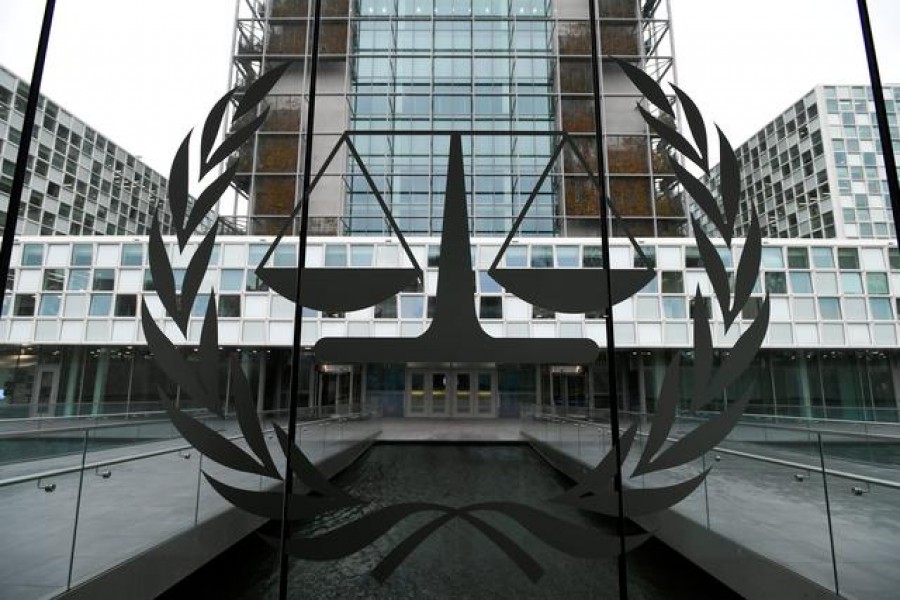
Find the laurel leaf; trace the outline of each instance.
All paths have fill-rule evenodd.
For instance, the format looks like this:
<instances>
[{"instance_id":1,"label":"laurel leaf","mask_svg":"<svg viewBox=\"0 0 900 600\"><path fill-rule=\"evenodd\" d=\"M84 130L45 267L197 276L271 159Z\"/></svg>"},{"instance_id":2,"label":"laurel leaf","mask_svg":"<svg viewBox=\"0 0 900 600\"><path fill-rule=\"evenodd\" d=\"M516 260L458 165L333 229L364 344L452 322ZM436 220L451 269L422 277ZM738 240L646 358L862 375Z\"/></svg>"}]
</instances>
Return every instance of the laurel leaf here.
<instances>
[{"instance_id":1,"label":"laurel leaf","mask_svg":"<svg viewBox=\"0 0 900 600\"><path fill-rule=\"evenodd\" d=\"M732 147L724 133L716 126L719 135L720 157L720 191L724 213L724 219L727 229L722 231L723 237L730 248L736 217L739 209L741 184L739 163Z\"/></svg>"},{"instance_id":2,"label":"laurel leaf","mask_svg":"<svg viewBox=\"0 0 900 600\"><path fill-rule=\"evenodd\" d=\"M214 143L221 127L222 121L230 101L236 91L232 89L221 97L212 108L205 121L202 133L201 142L201 177L205 176L203 169L209 164L208 159Z\"/></svg>"},{"instance_id":3,"label":"laurel leaf","mask_svg":"<svg viewBox=\"0 0 900 600\"><path fill-rule=\"evenodd\" d=\"M331 482L314 466L296 444L289 447L288 436L281 426L274 424L273 426L283 451L286 456L290 450L291 468L298 480L311 490L324 496L342 498L347 501L354 503L360 502Z\"/></svg>"},{"instance_id":4,"label":"laurel leaf","mask_svg":"<svg viewBox=\"0 0 900 600\"><path fill-rule=\"evenodd\" d=\"M167 190L168 204L173 218L173 222L178 240L180 249L183 250L187 240L188 235L184 230L184 220L188 202L189 155L191 131L185 137L177 151L171 166Z\"/></svg>"},{"instance_id":5,"label":"laurel leaf","mask_svg":"<svg viewBox=\"0 0 900 600\"><path fill-rule=\"evenodd\" d=\"M199 371L199 376L206 393L207 408L210 412L217 413L221 412L221 405L219 401L218 370L218 355L217 316L215 294L211 291L208 296L209 300L207 306L201 331L198 352L199 363L203 366Z\"/></svg>"},{"instance_id":6,"label":"laurel leaf","mask_svg":"<svg viewBox=\"0 0 900 600\"><path fill-rule=\"evenodd\" d=\"M187 336L186 323L182 326L182 321L177 316L181 314L175 289L174 275L160 231L158 215L155 215L151 226L148 244L148 252L151 274L157 294L166 311L171 315L178 325L183 335Z\"/></svg>"},{"instance_id":7,"label":"laurel leaf","mask_svg":"<svg viewBox=\"0 0 900 600\"><path fill-rule=\"evenodd\" d=\"M736 342L729 355L723 362L711 380L708 386L710 397L714 397L720 393L743 373L750 364L761 346L767 331L769 321L770 307L768 292L765 298L761 304L756 318Z\"/></svg>"},{"instance_id":8,"label":"laurel leaf","mask_svg":"<svg viewBox=\"0 0 900 600\"><path fill-rule=\"evenodd\" d=\"M445 524L458 516L452 512L437 517L417 529L407 537L376 565L372 572L373 578L382 583L387 580L397 567L422 543L432 534ZM543 574L543 570L537 562L533 561L529 555L524 555L532 562L524 561L527 566L526 575L533 581L538 581Z\"/></svg>"},{"instance_id":9,"label":"laurel leaf","mask_svg":"<svg viewBox=\"0 0 900 600\"><path fill-rule=\"evenodd\" d=\"M710 324L710 316L707 310L706 304L698 286L695 295L694 305L691 310L691 314L693 322L694 340L693 394L690 405L692 410L696 410L708 403L711 398L708 385L713 369L713 347Z\"/></svg>"},{"instance_id":10,"label":"laurel leaf","mask_svg":"<svg viewBox=\"0 0 900 600\"><path fill-rule=\"evenodd\" d=\"M236 161L226 169L208 186L202 192L191 210L186 227L187 230L193 232L198 228L202 221L212 210L223 194L228 188L233 178L237 171L238 165Z\"/></svg>"},{"instance_id":11,"label":"laurel leaf","mask_svg":"<svg viewBox=\"0 0 900 600\"><path fill-rule=\"evenodd\" d=\"M642 107L638 105L638 109L644 119L657 134L667 143L697 165L702 167L704 161L699 155L692 145L679 133L673 128L652 115Z\"/></svg>"},{"instance_id":12,"label":"laurel leaf","mask_svg":"<svg viewBox=\"0 0 900 600\"><path fill-rule=\"evenodd\" d=\"M646 99L652 103L658 108L669 115L674 118L675 114L673 109L666 95L663 90L656 81L642 70L627 62L617 58L612 58L613 61L620 66L625 74Z\"/></svg>"},{"instance_id":13,"label":"laurel leaf","mask_svg":"<svg viewBox=\"0 0 900 600\"><path fill-rule=\"evenodd\" d=\"M550 502L572 505L578 498L587 493L597 493L601 490L605 490L611 486L616 472L615 452L611 451L596 466L585 474L579 483L558 496L551 498ZM620 436L620 452L623 462L630 450L638 426L634 424Z\"/></svg>"},{"instance_id":14,"label":"laurel leaf","mask_svg":"<svg viewBox=\"0 0 900 600\"><path fill-rule=\"evenodd\" d=\"M209 161L209 165L206 172L215 165L223 161L236 151L242 145L247 142L256 130L260 128L268 115L269 109L265 108L261 114L253 119L236 131L223 141L221 145L215 150ZM201 177L206 174L201 172Z\"/></svg>"},{"instance_id":15,"label":"laurel leaf","mask_svg":"<svg viewBox=\"0 0 900 600\"><path fill-rule=\"evenodd\" d=\"M282 479L265 442L264 436L252 400L252 394L248 380L236 358L232 355L231 362L231 390L234 397L235 407L239 425L245 440L250 448L265 468L267 476L276 479Z\"/></svg>"},{"instance_id":16,"label":"laurel leaf","mask_svg":"<svg viewBox=\"0 0 900 600\"><path fill-rule=\"evenodd\" d=\"M187 441L206 457L221 465L237 471L259 475L265 475L264 467L256 462L251 455L220 434L199 421L178 409L162 388L158 386L158 391L162 404L174 426Z\"/></svg>"},{"instance_id":17,"label":"laurel leaf","mask_svg":"<svg viewBox=\"0 0 900 600\"><path fill-rule=\"evenodd\" d=\"M155 362L159 365L169 378L177 384L192 398L206 405L210 403L206 395L206 391L195 376L195 368L187 362L181 353L163 333L156 324L151 315L145 299L142 299L142 309L141 313L143 330L149 348L154 357Z\"/></svg>"},{"instance_id":18,"label":"laurel leaf","mask_svg":"<svg viewBox=\"0 0 900 600\"><path fill-rule=\"evenodd\" d=\"M676 411L680 386L680 379L681 357L678 353L674 355L668 366L659 392L660 396L657 402L657 409L651 421L651 427L646 440L644 448L638 463L633 472L632 477L645 474L653 458L662 447L668 436L675 421Z\"/></svg>"},{"instance_id":19,"label":"laurel leaf","mask_svg":"<svg viewBox=\"0 0 900 600\"><path fill-rule=\"evenodd\" d=\"M708 475L710 468L691 478L669 486L650 488L627 488L623 492L624 515L629 518L655 513L675 505L694 491ZM611 517L618 516L618 500L615 493L605 493L580 498L572 504L575 508ZM656 460L647 465L645 472L651 473L662 469L656 467ZM610 487L609 492L614 492Z\"/></svg>"},{"instance_id":20,"label":"laurel leaf","mask_svg":"<svg viewBox=\"0 0 900 600\"><path fill-rule=\"evenodd\" d=\"M750 297L760 274L761 252L761 232L755 210L751 206L750 224L736 274L734 297L731 320L735 319L746 304ZM728 321L725 326L729 326Z\"/></svg>"},{"instance_id":21,"label":"laurel leaf","mask_svg":"<svg viewBox=\"0 0 900 600\"><path fill-rule=\"evenodd\" d=\"M233 505L250 513L272 520L281 520L283 505L283 492L279 491L281 486L271 491L246 490L227 485L213 478L208 474L204 472L204 476L216 492ZM288 510L288 520L311 519L325 512L345 507L345 503L331 498L313 497L294 494L289 497Z\"/></svg>"},{"instance_id":22,"label":"laurel leaf","mask_svg":"<svg viewBox=\"0 0 900 600\"><path fill-rule=\"evenodd\" d=\"M718 252L703 230L696 218L692 217L693 226L698 249L705 267L722 314L727 315L730 309L731 297L726 269Z\"/></svg>"},{"instance_id":23,"label":"laurel leaf","mask_svg":"<svg viewBox=\"0 0 900 600\"><path fill-rule=\"evenodd\" d=\"M708 154L708 147L705 123L699 110L690 97L674 84L671 85L680 101L689 125L691 132L693 138L699 151L702 161L701 167L705 173L709 173Z\"/></svg>"},{"instance_id":24,"label":"laurel leaf","mask_svg":"<svg viewBox=\"0 0 900 600\"><path fill-rule=\"evenodd\" d=\"M716 201L707 187L698 179L694 176L669 154L669 161L679 181L694 201L704 212L718 231L722 232L726 230L726 226Z\"/></svg>"},{"instance_id":25,"label":"laurel leaf","mask_svg":"<svg viewBox=\"0 0 900 600\"><path fill-rule=\"evenodd\" d=\"M238 120L261 102L285 72L290 67L291 63L287 61L279 65L270 69L248 87L237 108L233 117L233 122Z\"/></svg>"},{"instance_id":26,"label":"laurel leaf","mask_svg":"<svg viewBox=\"0 0 900 600\"><path fill-rule=\"evenodd\" d=\"M218 228L218 221L216 221L196 249L190 260L186 270L182 286L182 296L179 314L173 316L181 329L186 332L192 308L195 302L198 292L208 268Z\"/></svg>"}]
</instances>

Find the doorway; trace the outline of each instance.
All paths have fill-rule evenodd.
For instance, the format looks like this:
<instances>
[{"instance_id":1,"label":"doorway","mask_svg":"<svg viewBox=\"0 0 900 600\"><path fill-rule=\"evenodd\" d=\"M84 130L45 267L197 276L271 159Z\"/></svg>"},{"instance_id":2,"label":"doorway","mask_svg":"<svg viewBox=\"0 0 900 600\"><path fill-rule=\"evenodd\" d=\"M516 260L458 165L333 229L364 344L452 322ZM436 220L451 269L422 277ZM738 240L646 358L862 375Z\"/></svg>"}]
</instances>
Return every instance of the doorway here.
<instances>
[{"instance_id":1,"label":"doorway","mask_svg":"<svg viewBox=\"0 0 900 600\"><path fill-rule=\"evenodd\" d=\"M497 376L494 370L409 370L407 374L405 415L412 417L424 417L441 418L445 417L472 418L497 417Z\"/></svg>"},{"instance_id":2,"label":"doorway","mask_svg":"<svg viewBox=\"0 0 900 600\"><path fill-rule=\"evenodd\" d=\"M54 414L59 382L60 370L59 365L41 365L36 367L33 391L32 396L31 412L32 416L51 416Z\"/></svg>"},{"instance_id":3,"label":"doorway","mask_svg":"<svg viewBox=\"0 0 900 600\"><path fill-rule=\"evenodd\" d=\"M327 416L333 414L346 415L360 410L360 379L359 374L354 372L353 366L328 365L321 367L317 370L316 393L316 404L319 409L319 416Z\"/></svg>"}]
</instances>

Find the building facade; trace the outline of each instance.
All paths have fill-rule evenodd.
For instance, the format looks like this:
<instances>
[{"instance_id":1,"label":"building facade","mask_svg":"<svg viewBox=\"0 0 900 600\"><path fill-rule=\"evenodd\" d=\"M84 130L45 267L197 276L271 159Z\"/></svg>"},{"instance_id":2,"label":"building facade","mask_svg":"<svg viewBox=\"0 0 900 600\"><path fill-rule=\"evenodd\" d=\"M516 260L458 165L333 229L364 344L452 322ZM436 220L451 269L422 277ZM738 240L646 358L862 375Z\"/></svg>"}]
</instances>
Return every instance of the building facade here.
<instances>
[{"instance_id":1,"label":"building facade","mask_svg":"<svg viewBox=\"0 0 900 600\"><path fill-rule=\"evenodd\" d=\"M736 149L736 153L743 178L740 213L737 228L740 235L745 235L749 221L749 206L753 205L758 213L763 236L785 238L894 239L895 234L885 171L871 90L868 86L819 85ZM895 153L900 147L900 86L886 86L884 94ZM709 177L712 188L717 191L719 186L718 166ZM701 222L708 226L705 216L698 212Z\"/></svg>"},{"instance_id":2,"label":"building facade","mask_svg":"<svg viewBox=\"0 0 900 600\"><path fill-rule=\"evenodd\" d=\"M314 191L310 206L313 232L329 235L380 235L392 233L362 170L364 165L403 231L411 236L440 234L448 138L432 131L478 131L465 139L472 231L478 235L506 235L531 193L537 193L520 231L533 235L595 236L599 231L597 195L588 173L597 171L587 3L570 0L360 0L323 3L313 164L317 172L339 137L347 130L361 160L342 147ZM659 140L650 134L635 107L639 96L610 56L633 62L661 81L673 78L673 62L666 1L602 0L599 4L600 87L604 120L605 170L609 192L623 219L613 223L614 231L642 236L678 236L686 233L685 211ZM267 70L288 60L296 63L268 98L271 111L266 125L243 154L237 184L248 203L251 233L276 233L294 206L301 180L305 80L308 75L307 39L311 34L311 4L303 0L282 0L240 4L234 60L234 83L242 89ZM569 132L584 161L568 146L555 158L556 130ZM549 164L549 176L538 186L540 175Z\"/></svg>"},{"instance_id":3,"label":"building facade","mask_svg":"<svg viewBox=\"0 0 900 600\"><path fill-rule=\"evenodd\" d=\"M22 235L145 235L149 230L154 210L166 196L167 179L45 96L40 96L16 233ZM29 87L27 82L0 66L0 203L0 229L4 227ZM166 208L161 213L163 231L172 232L171 215ZM215 217L210 215L201 227L208 228Z\"/></svg>"}]
</instances>

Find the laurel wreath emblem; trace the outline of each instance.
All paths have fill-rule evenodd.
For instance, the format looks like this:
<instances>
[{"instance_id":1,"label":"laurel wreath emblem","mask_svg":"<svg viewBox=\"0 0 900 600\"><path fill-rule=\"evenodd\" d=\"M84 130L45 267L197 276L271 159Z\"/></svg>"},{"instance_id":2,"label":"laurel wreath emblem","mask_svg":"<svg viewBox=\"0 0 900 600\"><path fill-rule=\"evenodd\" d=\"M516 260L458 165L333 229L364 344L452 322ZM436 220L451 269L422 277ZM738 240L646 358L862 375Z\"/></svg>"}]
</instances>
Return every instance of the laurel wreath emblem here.
<instances>
[{"instance_id":1,"label":"laurel wreath emblem","mask_svg":"<svg viewBox=\"0 0 900 600\"><path fill-rule=\"evenodd\" d=\"M543 567L522 547L479 515L487 512L505 515L545 544L577 557L617 556L619 539L605 531L574 524L531 506L514 502L487 502L462 507L416 502L384 506L316 537L292 536L287 549L295 557L325 561L346 556L366 547L410 515L425 512L438 514L395 546L371 572L382 582L427 538L447 522L458 517L476 528L536 582L543 574ZM270 520L281 520L284 478L292 475L310 492L291 494L287 515L290 521L307 520L345 507L367 504L329 481L277 423L273 426L282 452L291 456L292 474L280 473L270 453L254 405L250 385L239 364L232 362L230 392L247 450L178 408L160 385L158 394L169 417L183 437L208 459L236 471L263 476L272 484L263 491L235 488L203 472L210 485L234 506ZM219 166L221 171L191 205L188 195L192 131L185 137L172 162L167 199L173 218L179 252L183 253L200 223L227 189L238 167L233 154L260 128L268 114L264 99L287 68L287 63L266 73L247 88L232 115L228 134L216 145L220 128L236 89L225 94L212 108L203 126L198 159L200 180ZM724 410L667 446L675 419L682 359L677 354L668 366L649 433L631 478L688 464L720 442L734 426L749 402L750 388ZM156 363L180 389L215 413L223 403L218 384L218 327L215 290L210 290L194 363L163 333L143 298L141 312L144 335ZM768 294L761 302L755 318L716 367L710 320L699 285L691 312L694 327L692 411L708 405L742 374L761 346L770 319ZM189 319L211 257L218 229L218 218L190 255L180 295L176 293L174 272L163 241L157 213L150 229L148 252L154 289L165 311L187 340ZM695 239L728 333L750 299L759 272L762 240L754 212L731 288L725 264L715 245L692 216ZM669 159L678 180L715 227L728 252L735 252L733 233L738 210L740 175L735 153L723 133L718 130L721 161L721 209L706 186L670 154ZM550 501L609 517L618 515L615 456L611 451L570 489ZM709 160L705 123L691 99L673 85L687 118L693 143L664 121L637 105L646 123L674 150L708 174ZM686 480L666 487L642 488L623 486L625 517L634 517L671 508L698 487L710 469ZM618 62L628 77L657 110L674 120L674 111L661 87L644 72L627 63ZM621 452L623 464L636 438L636 423L621 434ZM627 534L626 551L642 543L649 534Z\"/></svg>"}]
</instances>

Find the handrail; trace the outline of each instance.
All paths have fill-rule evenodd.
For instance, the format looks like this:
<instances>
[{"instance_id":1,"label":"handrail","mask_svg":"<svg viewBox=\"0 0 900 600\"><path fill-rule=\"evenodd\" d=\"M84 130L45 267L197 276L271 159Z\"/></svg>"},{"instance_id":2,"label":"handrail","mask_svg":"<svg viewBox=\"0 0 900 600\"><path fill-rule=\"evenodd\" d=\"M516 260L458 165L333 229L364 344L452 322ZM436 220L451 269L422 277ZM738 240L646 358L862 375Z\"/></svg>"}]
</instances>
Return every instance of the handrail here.
<instances>
[{"instance_id":1,"label":"handrail","mask_svg":"<svg viewBox=\"0 0 900 600\"><path fill-rule=\"evenodd\" d=\"M0 481L0 488L16 484L69 474L85 469L92 469L119 464L186 450L194 447L189 444L174 447L118 457L94 462L87 464L58 468L35 474L23 475L6 479ZM350 415L338 415L301 423L301 427L308 427L312 425L321 426L334 422L345 422L354 418L358 420L364 417L363 413L354 413ZM229 441L245 437L241 434L226 437ZM263 430L266 435L274 431L274 426Z\"/></svg>"},{"instance_id":2,"label":"handrail","mask_svg":"<svg viewBox=\"0 0 900 600\"><path fill-rule=\"evenodd\" d=\"M795 468L811 472L823 473L830 476L876 485L893 489L900 489L900 483L888 480L831 469L812 466L801 463L754 454L715 446L711 451L742 457L762 462ZM592 421L578 421L554 416L534 415L535 418L551 421L555 420L582 425L589 424L601 428L608 428L608 425ZM667 437L667 441L676 441L680 438ZM648 434L638 431L638 435L646 437Z\"/></svg>"},{"instance_id":3,"label":"handrail","mask_svg":"<svg viewBox=\"0 0 900 600\"><path fill-rule=\"evenodd\" d=\"M154 419L145 421L133 422L102 423L100 424L54 428L50 429L39 429L8 431L0 431L0 439L23 437L30 436L35 437L45 435L60 433L65 433L79 431L92 431L102 429L133 427L139 426L161 424L171 424L171 420L165 419ZM195 418L204 419L204 420L216 417L217 415L210 413L206 415L200 415Z\"/></svg>"}]
</instances>

